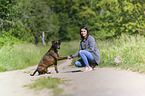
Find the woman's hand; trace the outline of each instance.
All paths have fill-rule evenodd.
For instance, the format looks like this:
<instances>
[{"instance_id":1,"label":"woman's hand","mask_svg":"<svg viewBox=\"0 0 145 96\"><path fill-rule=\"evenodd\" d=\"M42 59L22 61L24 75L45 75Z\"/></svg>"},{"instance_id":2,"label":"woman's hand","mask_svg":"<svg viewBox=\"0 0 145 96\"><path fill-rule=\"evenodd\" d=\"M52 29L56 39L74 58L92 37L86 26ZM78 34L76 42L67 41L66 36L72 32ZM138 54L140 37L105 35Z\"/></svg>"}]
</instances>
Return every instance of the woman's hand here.
<instances>
[{"instance_id":1,"label":"woman's hand","mask_svg":"<svg viewBox=\"0 0 145 96\"><path fill-rule=\"evenodd\" d=\"M73 59L69 56L67 56L67 59Z\"/></svg>"}]
</instances>

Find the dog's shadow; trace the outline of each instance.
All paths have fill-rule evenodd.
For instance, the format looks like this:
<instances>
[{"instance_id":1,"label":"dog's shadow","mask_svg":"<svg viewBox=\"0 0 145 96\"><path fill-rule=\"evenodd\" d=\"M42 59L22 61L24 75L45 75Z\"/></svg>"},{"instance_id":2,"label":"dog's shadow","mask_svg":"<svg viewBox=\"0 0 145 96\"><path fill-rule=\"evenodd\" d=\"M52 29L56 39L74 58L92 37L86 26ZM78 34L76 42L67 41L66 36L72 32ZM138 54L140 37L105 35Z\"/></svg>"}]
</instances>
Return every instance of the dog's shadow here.
<instances>
[{"instance_id":1,"label":"dog's shadow","mask_svg":"<svg viewBox=\"0 0 145 96\"><path fill-rule=\"evenodd\" d=\"M62 73L72 73L83 72L80 70L74 70L72 71L67 71Z\"/></svg>"}]
</instances>

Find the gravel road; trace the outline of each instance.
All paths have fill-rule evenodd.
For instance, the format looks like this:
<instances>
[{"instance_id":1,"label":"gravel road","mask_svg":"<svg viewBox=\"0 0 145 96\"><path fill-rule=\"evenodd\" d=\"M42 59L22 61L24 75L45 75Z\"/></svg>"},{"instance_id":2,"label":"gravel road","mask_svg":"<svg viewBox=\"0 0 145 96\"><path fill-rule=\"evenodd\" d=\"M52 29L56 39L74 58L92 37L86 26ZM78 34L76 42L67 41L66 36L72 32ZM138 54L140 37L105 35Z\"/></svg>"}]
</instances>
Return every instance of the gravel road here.
<instances>
[{"instance_id":1,"label":"gravel road","mask_svg":"<svg viewBox=\"0 0 145 96\"><path fill-rule=\"evenodd\" d=\"M66 85L63 86L64 90L63 95L66 96L145 96L145 74L142 74L135 72L112 68L102 68L96 67L95 70L88 72L80 72L81 68L78 68L70 66L71 60L67 60L67 61L59 65L58 66L59 72L61 73L56 74L53 67L48 69L53 73L51 74L40 75L43 76L48 76L61 78L63 80L68 80ZM28 87L23 86L35 82L33 81L41 76L36 75L34 76L30 76L29 74L33 72L37 66L33 66L26 69L13 71L4 72L0 73L0 96L53 96L52 90L46 89L40 90L42 91L37 91L33 89L29 89Z\"/></svg>"}]
</instances>

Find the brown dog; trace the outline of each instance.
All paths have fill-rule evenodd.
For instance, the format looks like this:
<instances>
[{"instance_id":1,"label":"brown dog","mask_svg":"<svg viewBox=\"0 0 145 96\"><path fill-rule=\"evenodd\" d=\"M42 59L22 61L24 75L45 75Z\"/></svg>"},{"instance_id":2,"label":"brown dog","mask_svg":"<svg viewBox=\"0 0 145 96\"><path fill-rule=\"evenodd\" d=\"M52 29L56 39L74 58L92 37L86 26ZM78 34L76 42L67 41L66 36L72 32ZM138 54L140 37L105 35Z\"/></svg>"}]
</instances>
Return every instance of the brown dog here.
<instances>
[{"instance_id":1,"label":"brown dog","mask_svg":"<svg viewBox=\"0 0 145 96\"><path fill-rule=\"evenodd\" d=\"M57 61L60 60L67 59L67 57L59 57L58 50L59 48L60 50L60 41L52 41L52 45L48 52L47 52L41 60L39 64L38 65L37 69L35 70L33 74L29 74L32 76L34 76L37 71L38 71L39 75L44 74L48 72L48 70L47 70L49 66L54 65L56 73L58 73L57 66Z\"/></svg>"}]
</instances>

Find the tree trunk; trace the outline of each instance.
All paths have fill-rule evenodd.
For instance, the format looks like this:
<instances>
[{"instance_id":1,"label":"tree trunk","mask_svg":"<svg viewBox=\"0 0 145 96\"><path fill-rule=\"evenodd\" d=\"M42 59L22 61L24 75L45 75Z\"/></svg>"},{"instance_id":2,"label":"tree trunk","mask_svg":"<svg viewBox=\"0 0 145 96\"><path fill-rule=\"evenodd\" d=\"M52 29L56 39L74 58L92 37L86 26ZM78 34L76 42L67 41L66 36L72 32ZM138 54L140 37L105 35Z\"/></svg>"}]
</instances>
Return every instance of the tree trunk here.
<instances>
[{"instance_id":1,"label":"tree trunk","mask_svg":"<svg viewBox=\"0 0 145 96\"><path fill-rule=\"evenodd\" d=\"M91 0L91 8L93 5L93 1Z\"/></svg>"},{"instance_id":2,"label":"tree trunk","mask_svg":"<svg viewBox=\"0 0 145 96\"><path fill-rule=\"evenodd\" d=\"M35 44L38 45L38 36L34 34L33 35L35 39Z\"/></svg>"},{"instance_id":3,"label":"tree trunk","mask_svg":"<svg viewBox=\"0 0 145 96\"><path fill-rule=\"evenodd\" d=\"M40 37L42 40L43 45L46 45L44 38L45 36L45 32L42 32L42 37L40 34Z\"/></svg>"}]
</instances>

